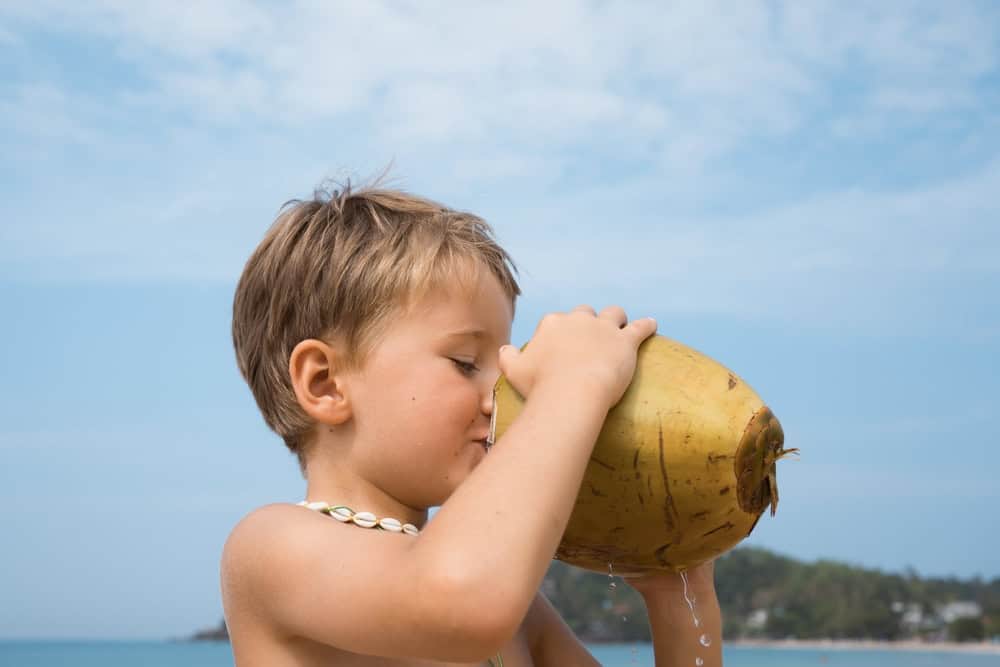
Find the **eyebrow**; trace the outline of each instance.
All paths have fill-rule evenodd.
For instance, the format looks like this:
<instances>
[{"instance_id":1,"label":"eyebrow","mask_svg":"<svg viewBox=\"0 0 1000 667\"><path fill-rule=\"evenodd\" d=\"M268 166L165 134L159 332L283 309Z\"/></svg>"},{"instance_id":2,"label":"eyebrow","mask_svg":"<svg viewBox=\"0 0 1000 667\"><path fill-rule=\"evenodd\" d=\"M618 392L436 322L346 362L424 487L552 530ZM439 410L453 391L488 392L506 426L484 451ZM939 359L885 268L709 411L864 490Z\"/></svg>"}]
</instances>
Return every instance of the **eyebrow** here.
<instances>
[{"instance_id":1,"label":"eyebrow","mask_svg":"<svg viewBox=\"0 0 1000 667\"><path fill-rule=\"evenodd\" d=\"M486 333L483 329L463 329L446 334L447 337L452 338L461 338L470 337L478 339L485 337Z\"/></svg>"}]
</instances>

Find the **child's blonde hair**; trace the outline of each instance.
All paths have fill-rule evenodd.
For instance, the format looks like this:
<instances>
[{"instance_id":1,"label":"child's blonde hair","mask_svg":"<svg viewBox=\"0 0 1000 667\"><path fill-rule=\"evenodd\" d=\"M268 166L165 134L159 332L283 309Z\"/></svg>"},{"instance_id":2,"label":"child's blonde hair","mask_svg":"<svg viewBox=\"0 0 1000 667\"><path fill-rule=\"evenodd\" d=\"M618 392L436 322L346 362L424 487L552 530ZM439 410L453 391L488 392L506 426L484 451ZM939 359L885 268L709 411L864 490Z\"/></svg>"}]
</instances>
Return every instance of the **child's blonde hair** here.
<instances>
[{"instance_id":1,"label":"child's blonde hair","mask_svg":"<svg viewBox=\"0 0 1000 667\"><path fill-rule=\"evenodd\" d=\"M267 423L297 456L304 471L304 443L313 424L298 403L291 385L288 364L292 350L300 341L312 338L338 341L342 346L346 367L360 367L392 313L407 306L429 290L476 275L484 268L494 275L513 303L520 292L511 258L495 240L492 229L483 219L401 191L371 187L352 191L350 183L331 193L317 192L312 200L288 201L245 266L234 297L232 332L238 365Z\"/></svg>"}]
</instances>

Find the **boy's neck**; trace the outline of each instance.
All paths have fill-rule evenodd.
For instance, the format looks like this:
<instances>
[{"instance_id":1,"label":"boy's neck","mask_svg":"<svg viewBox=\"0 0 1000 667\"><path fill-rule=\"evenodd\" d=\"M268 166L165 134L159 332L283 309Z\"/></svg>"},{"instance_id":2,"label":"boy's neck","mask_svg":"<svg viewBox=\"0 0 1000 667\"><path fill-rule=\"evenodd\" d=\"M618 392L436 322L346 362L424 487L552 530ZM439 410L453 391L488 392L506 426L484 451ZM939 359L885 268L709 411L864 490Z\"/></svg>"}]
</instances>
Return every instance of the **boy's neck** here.
<instances>
[{"instance_id":1,"label":"boy's neck","mask_svg":"<svg viewBox=\"0 0 1000 667\"><path fill-rule=\"evenodd\" d=\"M408 506L353 470L348 457L334 456L330 454L345 451L334 446L313 446L307 458L305 473L307 481L305 500L326 502L332 505L346 505L356 512L368 511L380 518L389 517L423 528L428 514L426 509Z\"/></svg>"}]
</instances>

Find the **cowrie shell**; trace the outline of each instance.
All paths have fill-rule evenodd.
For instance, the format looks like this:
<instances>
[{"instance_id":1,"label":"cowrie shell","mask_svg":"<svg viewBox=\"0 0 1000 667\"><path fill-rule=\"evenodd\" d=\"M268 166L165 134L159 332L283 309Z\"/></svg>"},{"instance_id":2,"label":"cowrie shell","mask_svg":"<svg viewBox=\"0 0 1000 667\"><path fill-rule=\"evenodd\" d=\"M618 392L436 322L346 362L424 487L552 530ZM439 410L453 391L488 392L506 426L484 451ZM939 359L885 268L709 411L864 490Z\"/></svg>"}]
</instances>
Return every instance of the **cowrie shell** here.
<instances>
[{"instance_id":1,"label":"cowrie shell","mask_svg":"<svg viewBox=\"0 0 1000 667\"><path fill-rule=\"evenodd\" d=\"M327 508L328 504L324 501L316 501L314 502L309 502L305 505L308 509L315 510L323 510Z\"/></svg>"},{"instance_id":2,"label":"cowrie shell","mask_svg":"<svg viewBox=\"0 0 1000 667\"><path fill-rule=\"evenodd\" d=\"M349 508L345 506L337 506L330 511L330 516L341 522L349 522L354 515L353 511Z\"/></svg>"},{"instance_id":3,"label":"cowrie shell","mask_svg":"<svg viewBox=\"0 0 1000 667\"><path fill-rule=\"evenodd\" d=\"M375 526L377 522L377 520L374 514L370 512L359 512L353 516L353 522L357 525L367 528L371 528Z\"/></svg>"},{"instance_id":4,"label":"cowrie shell","mask_svg":"<svg viewBox=\"0 0 1000 667\"><path fill-rule=\"evenodd\" d=\"M412 524L408 523L402 525L402 532L406 533L406 534L415 536L419 534L419 529Z\"/></svg>"},{"instance_id":5,"label":"cowrie shell","mask_svg":"<svg viewBox=\"0 0 1000 667\"><path fill-rule=\"evenodd\" d=\"M379 527L390 532L402 532L402 526L399 520L390 517L386 517L379 520L378 523Z\"/></svg>"}]
</instances>

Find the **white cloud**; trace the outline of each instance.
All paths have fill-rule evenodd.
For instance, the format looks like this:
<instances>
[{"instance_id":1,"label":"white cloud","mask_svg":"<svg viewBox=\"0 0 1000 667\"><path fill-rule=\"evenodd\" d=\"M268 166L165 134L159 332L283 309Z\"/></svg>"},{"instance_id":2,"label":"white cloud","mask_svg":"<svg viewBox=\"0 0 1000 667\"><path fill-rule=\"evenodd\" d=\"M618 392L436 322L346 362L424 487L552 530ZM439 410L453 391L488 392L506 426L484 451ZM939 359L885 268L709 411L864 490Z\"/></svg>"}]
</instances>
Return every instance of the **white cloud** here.
<instances>
[{"instance_id":1,"label":"white cloud","mask_svg":"<svg viewBox=\"0 0 1000 667\"><path fill-rule=\"evenodd\" d=\"M791 182L782 201L736 213L710 213L703 204L720 196L718 172L751 144L831 126L845 140L878 134L891 136L900 115L934 122L959 109L985 117L990 113L976 81L998 65L993 20L970 5L916 4L907 11L880 5L844 11L840 3L678 3L670 5L559 3L503 5L297 4L282 7L233 0L208 5L114 2L81 5L46 3L0 8L14 26L43 25L110 46L111 61L136 70L136 76L96 86L66 86L45 80L0 91L0 108L36 138L21 147L20 158L37 161L38 147L82 143L150 172L156 183L129 193L103 182L104 195L79 187L70 199L38 202L34 224L4 225L1 251L43 277L232 279L280 200L305 192L328 168L363 161L366 169L397 157L400 174L449 202L482 205L539 289L642 290L662 309L747 313L764 306L785 311L791 320L844 319L856 309L876 311L881 300L916 294L923 280L976 273L996 279L999 240L989 221L997 219L998 162L940 182L888 191L844 186L804 195ZM214 136L231 132L242 137L239 151ZM623 184L607 177L624 170L635 171ZM125 139L119 127L136 129Z\"/></svg>"},{"instance_id":2,"label":"white cloud","mask_svg":"<svg viewBox=\"0 0 1000 667\"><path fill-rule=\"evenodd\" d=\"M622 4L594 5L572 2L506 5L448 5L447 11L427 11L425 7L363 3L350 5L298 4L288 9L236 1L179 7L157 3L108 2L85 7L53 6L21 20L46 21L109 39L123 60L141 65L154 87L145 91L150 105L182 109L202 120L251 115L295 124L350 111L378 111L381 119L414 130L405 136L433 144L444 140L440 127L464 129L482 137L496 131L529 139L544 130L567 136L615 124L643 132L662 128L665 114L679 118L679 135L699 134L701 147L713 145L703 137L725 138L710 155L719 155L748 134L789 131L803 121L802 101L831 94L822 75L862 60L864 77L892 86L893 94L880 96L880 106L899 100L910 109L921 95L925 100L947 79L953 97L962 97L973 79L996 66L996 47L981 19L961 7L911 14L881 8L847 13L837 5L792 3L775 10L765 3L680 3L670 6Z\"/></svg>"}]
</instances>

